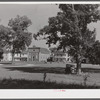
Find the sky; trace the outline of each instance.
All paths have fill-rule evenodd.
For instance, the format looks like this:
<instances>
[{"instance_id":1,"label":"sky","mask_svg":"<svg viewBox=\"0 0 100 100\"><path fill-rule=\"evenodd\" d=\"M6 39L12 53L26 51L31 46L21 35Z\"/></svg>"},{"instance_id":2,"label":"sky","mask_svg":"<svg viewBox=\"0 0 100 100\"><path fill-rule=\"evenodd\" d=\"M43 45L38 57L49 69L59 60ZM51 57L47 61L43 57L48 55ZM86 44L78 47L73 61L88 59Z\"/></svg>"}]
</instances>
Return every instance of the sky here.
<instances>
[{"instance_id":1,"label":"sky","mask_svg":"<svg viewBox=\"0 0 100 100\"><path fill-rule=\"evenodd\" d=\"M38 32L40 30L38 29L44 28L42 27L48 24L48 18L51 17L56 16L56 15L59 10L57 5L49 4L43 4L45 5L41 4L0 4L0 24L2 24L6 26L7 26L9 21L11 18L15 18L18 15L22 16L26 15L32 22L32 24L28 29L29 31L33 33L33 34ZM46 42L45 40L41 40L37 41L33 39L32 42L31 46L35 45L39 47L43 47L48 48L47 44L46 46Z\"/></svg>"},{"instance_id":2,"label":"sky","mask_svg":"<svg viewBox=\"0 0 100 100\"><path fill-rule=\"evenodd\" d=\"M29 28L29 31L33 33L33 34L38 32L40 30L38 29L44 28L42 27L48 24L48 18L51 17L56 16L58 11L59 11L58 5L50 4L0 4L0 24L5 25L3 26L7 26L9 21L11 18L15 18L18 15L22 16L26 15L32 22L32 24ZM46 46L46 42L45 40L41 40L37 41L33 39L32 42L31 46L35 45L39 47L43 47L48 48L47 44ZM97 35L97 39L100 40L100 21L94 24L89 25L90 30L91 29L96 28Z\"/></svg>"}]
</instances>

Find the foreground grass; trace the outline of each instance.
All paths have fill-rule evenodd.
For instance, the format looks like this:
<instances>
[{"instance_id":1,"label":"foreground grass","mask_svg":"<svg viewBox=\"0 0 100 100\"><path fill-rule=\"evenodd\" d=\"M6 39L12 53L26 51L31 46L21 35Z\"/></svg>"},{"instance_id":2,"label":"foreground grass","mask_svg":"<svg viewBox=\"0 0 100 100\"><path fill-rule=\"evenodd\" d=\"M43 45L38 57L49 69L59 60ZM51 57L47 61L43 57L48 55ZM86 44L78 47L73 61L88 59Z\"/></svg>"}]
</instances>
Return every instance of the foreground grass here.
<instances>
[{"instance_id":1,"label":"foreground grass","mask_svg":"<svg viewBox=\"0 0 100 100\"><path fill-rule=\"evenodd\" d=\"M96 89L100 88L100 87L96 86L85 86L81 84L80 85L76 84L67 84L61 83L57 84L56 82L50 82L36 81L23 80L19 80L13 79L15 80L9 79L4 79L0 81L0 89Z\"/></svg>"}]
</instances>

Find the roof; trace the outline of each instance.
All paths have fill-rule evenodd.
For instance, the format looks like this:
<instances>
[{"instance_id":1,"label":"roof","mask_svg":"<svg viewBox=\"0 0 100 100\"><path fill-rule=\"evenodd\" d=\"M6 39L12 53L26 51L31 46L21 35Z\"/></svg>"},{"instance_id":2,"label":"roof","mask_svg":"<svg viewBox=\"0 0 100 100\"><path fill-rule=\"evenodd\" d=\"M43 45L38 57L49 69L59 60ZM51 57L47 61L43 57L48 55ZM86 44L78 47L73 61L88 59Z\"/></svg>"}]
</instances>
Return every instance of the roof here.
<instances>
[{"instance_id":1,"label":"roof","mask_svg":"<svg viewBox=\"0 0 100 100\"><path fill-rule=\"evenodd\" d=\"M11 51L9 50L3 49L3 52L6 53L11 53ZM28 51L22 51L22 54L27 54Z\"/></svg>"},{"instance_id":2,"label":"roof","mask_svg":"<svg viewBox=\"0 0 100 100\"><path fill-rule=\"evenodd\" d=\"M67 51L65 51L62 49L57 49L55 46L54 48L50 48L50 51L53 53L67 53Z\"/></svg>"},{"instance_id":3,"label":"roof","mask_svg":"<svg viewBox=\"0 0 100 100\"><path fill-rule=\"evenodd\" d=\"M44 48L40 48L40 52L44 54L50 54L50 51L48 49Z\"/></svg>"},{"instance_id":4,"label":"roof","mask_svg":"<svg viewBox=\"0 0 100 100\"><path fill-rule=\"evenodd\" d=\"M27 51L23 51L22 54L27 54L29 52Z\"/></svg>"},{"instance_id":5,"label":"roof","mask_svg":"<svg viewBox=\"0 0 100 100\"><path fill-rule=\"evenodd\" d=\"M50 54L50 50L46 48L41 47L37 47L35 46L33 47L29 47L29 49L39 49L41 53L46 54Z\"/></svg>"},{"instance_id":6,"label":"roof","mask_svg":"<svg viewBox=\"0 0 100 100\"><path fill-rule=\"evenodd\" d=\"M53 53L62 53L60 54L64 53L68 53L67 52L61 51L56 51Z\"/></svg>"},{"instance_id":7,"label":"roof","mask_svg":"<svg viewBox=\"0 0 100 100\"><path fill-rule=\"evenodd\" d=\"M37 47L33 46L35 47L29 47L29 49L35 49L33 48L38 49L39 49L42 54L50 54L50 50L46 49L48 48ZM2 51L5 53L10 53L12 51L5 49ZM28 52L28 50L24 50L26 51L22 51L22 54L27 54Z\"/></svg>"},{"instance_id":8,"label":"roof","mask_svg":"<svg viewBox=\"0 0 100 100\"><path fill-rule=\"evenodd\" d=\"M40 49L40 47L36 47L34 44L33 47L29 47L28 49L34 49L32 48L39 49Z\"/></svg>"},{"instance_id":9,"label":"roof","mask_svg":"<svg viewBox=\"0 0 100 100\"><path fill-rule=\"evenodd\" d=\"M27 49L34 49L32 48L39 49L40 49L40 47L30 47Z\"/></svg>"}]
</instances>

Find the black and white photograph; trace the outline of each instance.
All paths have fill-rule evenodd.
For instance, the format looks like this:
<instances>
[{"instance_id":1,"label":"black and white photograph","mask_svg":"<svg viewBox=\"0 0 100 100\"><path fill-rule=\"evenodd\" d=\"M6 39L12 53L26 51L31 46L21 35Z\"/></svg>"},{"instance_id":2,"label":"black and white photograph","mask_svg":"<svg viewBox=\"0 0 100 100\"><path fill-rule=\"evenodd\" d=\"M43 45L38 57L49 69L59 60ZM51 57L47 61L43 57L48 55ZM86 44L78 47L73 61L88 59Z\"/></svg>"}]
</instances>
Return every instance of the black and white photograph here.
<instances>
[{"instance_id":1,"label":"black and white photograph","mask_svg":"<svg viewBox=\"0 0 100 100\"><path fill-rule=\"evenodd\" d=\"M100 3L89 3L91 4L85 3L75 3L42 3L16 4L6 4L0 3L0 89L57 89L62 89L58 91L64 92L64 89L100 89Z\"/></svg>"}]
</instances>

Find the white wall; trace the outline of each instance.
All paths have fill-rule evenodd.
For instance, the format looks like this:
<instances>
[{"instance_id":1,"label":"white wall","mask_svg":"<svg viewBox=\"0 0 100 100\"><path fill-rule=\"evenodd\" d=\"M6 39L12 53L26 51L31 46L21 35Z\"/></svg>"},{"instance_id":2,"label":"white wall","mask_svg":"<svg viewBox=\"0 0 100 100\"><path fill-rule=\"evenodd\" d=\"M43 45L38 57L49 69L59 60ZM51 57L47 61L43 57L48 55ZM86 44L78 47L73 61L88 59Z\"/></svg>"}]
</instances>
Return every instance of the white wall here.
<instances>
[{"instance_id":1,"label":"white wall","mask_svg":"<svg viewBox=\"0 0 100 100\"><path fill-rule=\"evenodd\" d=\"M39 53L39 61L47 61L47 60L50 56L50 54L45 54Z\"/></svg>"},{"instance_id":2,"label":"white wall","mask_svg":"<svg viewBox=\"0 0 100 100\"><path fill-rule=\"evenodd\" d=\"M69 54L67 52L65 57L67 62L68 60L70 62L71 61L71 57L67 55Z\"/></svg>"},{"instance_id":3,"label":"white wall","mask_svg":"<svg viewBox=\"0 0 100 100\"><path fill-rule=\"evenodd\" d=\"M50 54L45 54L39 53L39 61L47 61L47 60L50 56ZM10 53L4 53L3 56L3 58L4 56L3 61L12 61L12 54ZM28 54L23 54L25 55L21 54L21 57L28 57ZM15 58L20 57L20 54L15 54L14 56ZM16 61L20 61L18 60L16 59Z\"/></svg>"},{"instance_id":4,"label":"white wall","mask_svg":"<svg viewBox=\"0 0 100 100\"><path fill-rule=\"evenodd\" d=\"M21 54L21 57L28 57L28 54ZM17 53L13 56L16 57L20 57L20 53Z\"/></svg>"},{"instance_id":5,"label":"white wall","mask_svg":"<svg viewBox=\"0 0 100 100\"><path fill-rule=\"evenodd\" d=\"M66 61L70 62L71 60L70 55L69 57L68 53L56 53L54 57L54 59L65 59L64 61ZM55 60L55 61L56 61L57 60Z\"/></svg>"},{"instance_id":6,"label":"white wall","mask_svg":"<svg viewBox=\"0 0 100 100\"><path fill-rule=\"evenodd\" d=\"M3 57L2 61L12 61L12 55L9 51L9 53L5 53L4 52ZM20 54L15 54L14 56L15 58L20 57ZM21 54L21 57L27 57L29 55L26 54L22 55L24 54ZM15 61L20 61L17 59L15 59Z\"/></svg>"},{"instance_id":7,"label":"white wall","mask_svg":"<svg viewBox=\"0 0 100 100\"><path fill-rule=\"evenodd\" d=\"M28 57L28 54L21 54L21 57Z\"/></svg>"},{"instance_id":8,"label":"white wall","mask_svg":"<svg viewBox=\"0 0 100 100\"><path fill-rule=\"evenodd\" d=\"M10 53L4 53L3 56L3 60L1 61L12 61L12 54Z\"/></svg>"},{"instance_id":9,"label":"white wall","mask_svg":"<svg viewBox=\"0 0 100 100\"><path fill-rule=\"evenodd\" d=\"M16 61L20 61L21 56L22 57L25 58L28 58L28 54L24 54L16 53L14 56L14 60Z\"/></svg>"}]
</instances>

